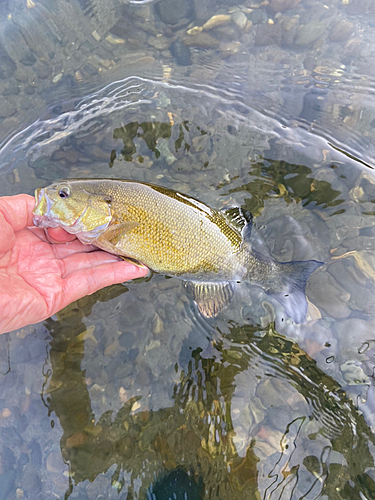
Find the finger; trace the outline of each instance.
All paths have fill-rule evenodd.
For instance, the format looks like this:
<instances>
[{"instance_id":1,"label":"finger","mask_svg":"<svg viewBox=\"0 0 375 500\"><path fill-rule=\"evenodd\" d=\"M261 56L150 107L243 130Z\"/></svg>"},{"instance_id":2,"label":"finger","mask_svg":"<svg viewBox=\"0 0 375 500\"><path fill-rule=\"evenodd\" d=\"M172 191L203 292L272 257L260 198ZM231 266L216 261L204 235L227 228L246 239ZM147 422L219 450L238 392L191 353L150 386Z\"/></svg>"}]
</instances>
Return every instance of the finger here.
<instances>
[{"instance_id":1,"label":"finger","mask_svg":"<svg viewBox=\"0 0 375 500\"><path fill-rule=\"evenodd\" d=\"M90 253L74 253L64 258L61 263L63 266L63 272L62 277L65 278L69 276L70 274L85 270L85 269L94 268L105 264L116 263L120 261L119 257L107 253L102 251L94 251ZM72 242L71 245L72 245L76 242Z\"/></svg>"},{"instance_id":2,"label":"finger","mask_svg":"<svg viewBox=\"0 0 375 500\"><path fill-rule=\"evenodd\" d=\"M100 289L110 285L146 276L148 274L147 270L136 266L127 262L122 261L120 262L103 264L97 267L92 267L74 272L67 277L65 281L64 291L64 295L61 299L61 308L82 297L93 293Z\"/></svg>"},{"instance_id":3,"label":"finger","mask_svg":"<svg viewBox=\"0 0 375 500\"><path fill-rule=\"evenodd\" d=\"M37 236L37 237L43 241L48 242L45 230L44 228L39 228L32 226L28 227L27 227L25 231L27 231L33 235Z\"/></svg>"},{"instance_id":4,"label":"finger","mask_svg":"<svg viewBox=\"0 0 375 500\"><path fill-rule=\"evenodd\" d=\"M98 248L92 245L86 245L76 239L72 241L65 243L60 243L52 244L51 247L54 253L54 256L58 259L63 259L74 254L81 254L85 255L92 252L98 253ZM101 252L107 255L112 255L105 252ZM119 260L118 259L113 259L114 262Z\"/></svg>"},{"instance_id":5,"label":"finger","mask_svg":"<svg viewBox=\"0 0 375 500\"><path fill-rule=\"evenodd\" d=\"M67 232L63 229L60 227L56 227L58 228L48 228L47 230L47 234L48 240L52 243L63 243L75 240L76 236Z\"/></svg>"},{"instance_id":6,"label":"finger","mask_svg":"<svg viewBox=\"0 0 375 500\"><path fill-rule=\"evenodd\" d=\"M33 197L23 194L20 195L4 197L0 198L0 232L1 236L0 243L0 253L4 253L14 246L15 236L14 232L22 229L29 225L32 225L32 212L34 205L34 201Z\"/></svg>"},{"instance_id":7,"label":"finger","mask_svg":"<svg viewBox=\"0 0 375 500\"><path fill-rule=\"evenodd\" d=\"M0 197L0 213L8 224L12 227L13 231L18 231L28 226L33 226L33 216L32 212L35 205L35 201L33 197L25 194L20 194L20 195Z\"/></svg>"},{"instance_id":8,"label":"finger","mask_svg":"<svg viewBox=\"0 0 375 500\"><path fill-rule=\"evenodd\" d=\"M25 238L29 235L36 236L41 240L49 245L54 255L58 259L63 259L66 257L75 253L87 253L99 250L98 248L92 245L88 245L84 244L77 239L75 239L72 241L64 243L51 243L46 235L46 230L41 228L31 227L26 228Z\"/></svg>"}]
</instances>

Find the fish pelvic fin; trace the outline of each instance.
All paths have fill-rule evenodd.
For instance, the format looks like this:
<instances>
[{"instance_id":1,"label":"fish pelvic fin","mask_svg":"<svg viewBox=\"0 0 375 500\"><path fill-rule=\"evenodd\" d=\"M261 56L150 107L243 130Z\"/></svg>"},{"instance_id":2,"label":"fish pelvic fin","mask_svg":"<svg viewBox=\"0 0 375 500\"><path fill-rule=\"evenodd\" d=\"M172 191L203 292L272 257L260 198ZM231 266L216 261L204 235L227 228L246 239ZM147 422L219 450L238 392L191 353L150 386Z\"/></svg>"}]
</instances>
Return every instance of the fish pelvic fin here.
<instances>
[{"instance_id":1,"label":"fish pelvic fin","mask_svg":"<svg viewBox=\"0 0 375 500\"><path fill-rule=\"evenodd\" d=\"M215 317L229 305L233 297L234 291L234 284L229 282L185 282L185 286L192 295L197 305L198 309L203 316L207 318Z\"/></svg>"},{"instance_id":2,"label":"fish pelvic fin","mask_svg":"<svg viewBox=\"0 0 375 500\"><path fill-rule=\"evenodd\" d=\"M324 263L322 262L311 260L307 261L282 263L279 264L285 268L285 273L282 277L280 287L276 286L265 292L275 298L284 308L286 313L295 323L300 324L305 322L308 304L306 299L305 290L306 284L311 274Z\"/></svg>"}]
</instances>

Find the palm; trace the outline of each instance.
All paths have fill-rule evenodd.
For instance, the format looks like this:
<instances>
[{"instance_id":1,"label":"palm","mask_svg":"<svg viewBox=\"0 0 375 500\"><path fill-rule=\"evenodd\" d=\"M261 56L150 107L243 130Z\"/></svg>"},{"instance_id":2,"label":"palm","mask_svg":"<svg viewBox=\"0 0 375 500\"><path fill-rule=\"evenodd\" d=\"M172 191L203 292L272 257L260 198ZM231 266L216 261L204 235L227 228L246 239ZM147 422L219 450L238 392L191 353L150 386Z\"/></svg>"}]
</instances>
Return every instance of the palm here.
<instances>
[{"instance_id":1,"label":"palm","mask_svg":"<svg viewBox=\"0 0 375 500\"><path fill-rule=\"evenodd\" d=\"M47 240L43 230L23 228L19 230L4 222L5 239L0 244L0 309L0 331L8 331L30 323L35 323L50 316L72 302L105 286L146 275L147 270L137 268L125 262L118 262L118 258L83 244L76 239L72 241L72 236L61 231L59 238L64 244L52 244Z\"/></svg>"}]
</instances>

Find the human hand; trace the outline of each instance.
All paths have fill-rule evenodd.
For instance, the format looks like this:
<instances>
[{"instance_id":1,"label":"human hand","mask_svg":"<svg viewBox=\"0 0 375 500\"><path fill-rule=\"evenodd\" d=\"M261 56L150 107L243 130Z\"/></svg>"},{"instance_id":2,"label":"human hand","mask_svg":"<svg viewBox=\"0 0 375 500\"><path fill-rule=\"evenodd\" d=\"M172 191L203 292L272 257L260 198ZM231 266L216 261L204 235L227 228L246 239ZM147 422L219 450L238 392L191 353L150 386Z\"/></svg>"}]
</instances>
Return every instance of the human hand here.
<instances>
[{"instance_id":1,"label":"human hand","mask_svg":"<svg viewBox=\"0 0 375 500\"><path fill-rule=\"evenodd\" d=\"M35 202L33 197L22 194L20 195L0 198L0 334L46 319L77 299L90 294L106 286L145 276L149 271L121 260L115 256L99 250L95 247L83 244L72 235L59 228L48 230L48 235L41 229L33 227L32 214Z\"/></svg>"}]
</instances>

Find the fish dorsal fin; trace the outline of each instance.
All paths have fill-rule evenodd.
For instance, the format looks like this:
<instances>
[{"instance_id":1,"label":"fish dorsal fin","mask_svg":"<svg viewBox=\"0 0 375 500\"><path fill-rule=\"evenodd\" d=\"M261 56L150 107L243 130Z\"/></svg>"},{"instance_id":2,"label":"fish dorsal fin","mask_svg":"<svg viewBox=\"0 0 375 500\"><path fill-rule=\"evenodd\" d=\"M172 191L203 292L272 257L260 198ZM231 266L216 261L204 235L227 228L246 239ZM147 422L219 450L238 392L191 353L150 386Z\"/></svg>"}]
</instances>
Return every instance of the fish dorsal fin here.
<instances>
[{"instance_id":1,"label":"fish dorsal fin","mask_svg":"<svg viewBox=\"0 0 375 500\"><path fill-rule=\"evenodd\" d=\"M222 211L230 223L240 230L242 234L244 240L250 238L253 221L253 216L250 211L245 210L240 207L231 207L233 208L226 209Z\"/></svg>"},{"instance_id":2,"label":"fish dorsal fin","mask_svg":"<svg viewBox=\"0 0 375 500\"><path fill-rule=\"evenodd\" d=\"M216 316L229 305L233 297L234 291L234 285L229 282L208 283L192 282L185 282L185 285L192 294L199 310L202 315L207 318Z\"/></svg>"}]
</instances>

